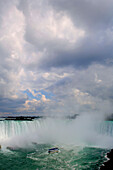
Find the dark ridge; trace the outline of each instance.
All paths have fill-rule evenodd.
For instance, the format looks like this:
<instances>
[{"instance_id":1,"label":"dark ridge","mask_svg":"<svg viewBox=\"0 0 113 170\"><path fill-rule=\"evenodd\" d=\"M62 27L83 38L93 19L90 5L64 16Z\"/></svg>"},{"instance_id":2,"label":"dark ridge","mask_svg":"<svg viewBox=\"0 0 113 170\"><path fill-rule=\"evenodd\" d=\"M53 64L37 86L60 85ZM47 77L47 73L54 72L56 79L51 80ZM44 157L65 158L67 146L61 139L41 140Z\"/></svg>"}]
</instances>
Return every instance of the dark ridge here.
<instances>
[{"instance_id":1,"label":"dark ridge","mask_svg":"<svg viewBox=\"0 0 113 170\"><path fill-rule=\"evenodd\" d=\"M42 118L44 116L9 116L7 117L1 117L0 119L1 121L5 120L9 120L22 121L33 121L31 120Z\"/></svg>"},{"instance_id":2,"label":"dark ridge","mask_svg":"<svg viewBox=\"0 0 113 170\"><path fill-rule=\"evenodd\" d=\"M109 158L109 160L108 161L103 163L103 164L100 168L100 170L113 170L113 149L110 149L112 150L108 153L107 154L107 158Z\"/></svg>"},{"instance_id":3,"label":"dark ridge","mask_svg":"<svg viewBox=\"0 0 113 170\"><path fill-rule=\"evenodd\" d=\"M47 118L47 117L50 117L50 118L57 118L56 116L7 116L7 117L5 116L0 117L0 121L4 121L4 120L15 120L16 121L16 120L19 121L20 120L20 121L24 121L25 120L25 121L31 121L35 119L39 119L39 118ZM78 114L70 115L63 118L66 118L66 119L76 119L77 116L78 116ZM59 117L58 118L59 118Z\"/></svg>"}]
</instances>

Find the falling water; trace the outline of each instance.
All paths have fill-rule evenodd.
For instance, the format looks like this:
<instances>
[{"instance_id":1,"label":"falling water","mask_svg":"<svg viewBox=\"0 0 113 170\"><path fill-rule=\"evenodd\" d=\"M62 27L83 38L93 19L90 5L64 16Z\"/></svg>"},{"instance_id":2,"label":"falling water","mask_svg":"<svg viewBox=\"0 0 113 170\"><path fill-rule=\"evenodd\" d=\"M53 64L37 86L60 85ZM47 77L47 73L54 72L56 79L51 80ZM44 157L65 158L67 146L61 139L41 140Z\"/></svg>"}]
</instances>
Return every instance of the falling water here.
<instances>
[{"instance_id":1,"label":"falling water","mask_svg":"<svg viewBox=\"0 0 113 170\"><path fill-rule=\"evenodd\" d=\"M42 143L63 143L67 144L84 145L89 145L103 147L112 147L113 127L113 122L108 121L102 122L90 122L92 121L86 122L81 120L73 119L75 120L63 119L57 119L48 118L46 119L37 119L33 121L0 121L0 143L14 144L19 144L26 145L26 143L29 144L33 142Z\"/></svg>"},{"instance_id":2,"label":"falling water","mask_svg":"<svg viewBox=\"0 0 113 170\"><path fill-rule=\"evenodd\" d=\"M2 146L0 153L0 157L1 161L0 166L1 169L17 169L18 165L22 169L28 169L32 170L41 169L65 169L69 170L74 169L80 169L80 170L89 168L90 169L98 169L105 159L104 155L105 156L109 149L113 147L112 140L113 142L113 122L107 121L96 121L89 119L79 118L75 119L45 118L47 119L40 118L42 119L36 119L32 121L14 121L10 120L0 121L0 143ZM55 147L59 147L60 151L58 154L49 155L47 151L50 147ZM15 147L15 149L8 152L7 146Z\"/></svg>"}]
</instances>

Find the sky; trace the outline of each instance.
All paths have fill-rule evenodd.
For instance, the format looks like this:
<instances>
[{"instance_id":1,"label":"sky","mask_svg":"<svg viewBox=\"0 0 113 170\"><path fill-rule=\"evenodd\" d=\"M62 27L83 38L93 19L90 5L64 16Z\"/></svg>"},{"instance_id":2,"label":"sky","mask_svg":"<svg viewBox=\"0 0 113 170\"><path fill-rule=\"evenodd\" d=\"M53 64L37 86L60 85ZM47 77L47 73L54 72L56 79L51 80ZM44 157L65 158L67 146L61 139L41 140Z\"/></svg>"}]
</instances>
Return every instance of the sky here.
<instances>
[{"instance_id":1,"label":"sky","mask_svg":"<svg viewBox=\"0 0 113 170\"><path fill-rule=\"evenodd\" d=\"M113 113L113 34L113 0L43 0L0 0L0 115L4 116L11 115L69 115L89 113L89 114L108 115Z\"/></svg>"}]
</instances>

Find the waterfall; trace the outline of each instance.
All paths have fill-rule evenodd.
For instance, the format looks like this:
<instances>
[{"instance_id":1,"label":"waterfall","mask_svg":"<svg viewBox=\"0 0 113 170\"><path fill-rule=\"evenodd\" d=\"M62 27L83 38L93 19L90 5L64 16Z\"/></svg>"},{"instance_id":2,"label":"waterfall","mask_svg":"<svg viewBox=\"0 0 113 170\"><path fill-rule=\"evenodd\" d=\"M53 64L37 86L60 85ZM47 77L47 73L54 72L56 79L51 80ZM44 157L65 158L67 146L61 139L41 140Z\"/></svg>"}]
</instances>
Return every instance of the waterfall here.
<instances>
[{"instance_id":1,"label":"waterfall","mask_svg":"<svg viewBox=\"0 0 113 170\"><path fill-rule=\"evenodd\" d=\"M15 121L11 120L11 121L6 120L4 121L0 121L0 144L4 145L2 144L6 143L7 145L7 143L14 145L19 145L19 141L22 146L23 143L27 143L32 142L32 137L34 141L34 139L36 135L33 135L37 133L35 132L41 128L41 123L43 123L39 120L29 121Z\"/></svg>"},{"instance_id":2,"label":"waterfall","mask_svg":"<svg viewBox=\"0 0 113 170\"><path fill-rule=\"evenodd\" d=\"M14 120L7 121L9 120L0 121L0 144L13 145L26 145L34 142L39 143L62 143L71 144L82 145L82 144L95 146L102 146L100 145L107 147L112 146L113 136L113 123L112 121L98 122L94 123L90 122L91 121L87 122L86 121L82 122L78 119L68 120L70 119L55 119L49 118L45 119L41 118L42 119L36 119L32 121L12 121Z\"/></svg>"},{"instance_id":3,"label":"waterfall","mask_svg":"<svg viewBox=\"0 0 113 170\"><path fill-rule=\"evenodd\" d=\"M102 134L106 135L111 136L113 137L113 121L103 121L105 122L101 122L96 128L99 133Z\"/></svg>"}]
</instances>

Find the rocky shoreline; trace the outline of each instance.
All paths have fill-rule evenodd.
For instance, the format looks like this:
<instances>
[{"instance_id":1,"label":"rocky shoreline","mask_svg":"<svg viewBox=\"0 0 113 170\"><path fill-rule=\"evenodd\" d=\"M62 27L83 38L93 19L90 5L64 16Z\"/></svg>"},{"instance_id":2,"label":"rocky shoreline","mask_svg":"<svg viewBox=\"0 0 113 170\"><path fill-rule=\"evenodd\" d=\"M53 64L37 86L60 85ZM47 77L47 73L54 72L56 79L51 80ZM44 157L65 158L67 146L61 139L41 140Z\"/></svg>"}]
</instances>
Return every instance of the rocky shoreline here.
<instances>
[{"instance_id":1,"label":"rocky shoreline","mask_svg":"<svg viewBox=\"0 0 113 170\"><path fill-rule=\"evenodd\" d=\"M110 149L112 150L108 153L107 154L108 161L104 162L102 166L101 165L100 170L113 170L113 149Z\"/></svg>"}]
</instances>

